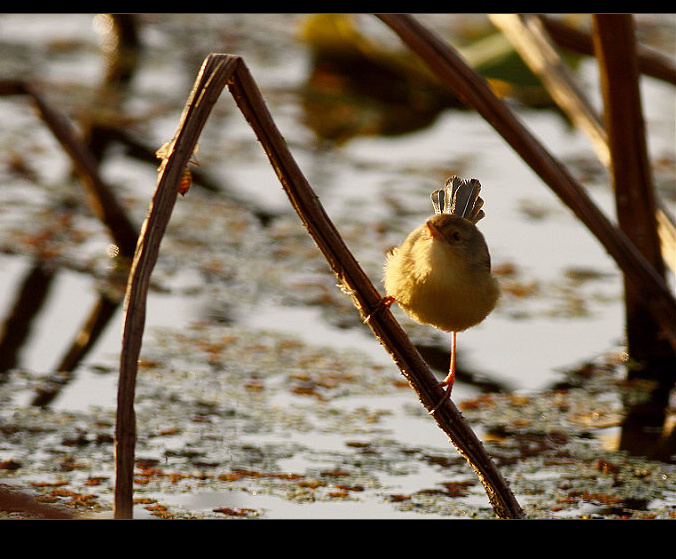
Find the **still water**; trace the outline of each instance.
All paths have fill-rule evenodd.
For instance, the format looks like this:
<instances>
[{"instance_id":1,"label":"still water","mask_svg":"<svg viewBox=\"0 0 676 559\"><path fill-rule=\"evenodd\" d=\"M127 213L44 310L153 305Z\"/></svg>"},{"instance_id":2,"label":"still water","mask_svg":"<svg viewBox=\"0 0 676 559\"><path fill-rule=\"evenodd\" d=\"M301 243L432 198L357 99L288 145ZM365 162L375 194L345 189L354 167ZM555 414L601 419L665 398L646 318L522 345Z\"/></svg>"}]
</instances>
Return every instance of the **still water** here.
<instances>
[{"instance_id":1,"label":"still water","mask_svg":"<svg viewBox=\"0 0 676 559\"><path fill-rule=\"evenodd\" d=\"M537 394L565 379L565 371L621 353L623 346L622 282L612 258L483 119L441 97L433 114L395 114L359 97L347 104L343 76L322 74L302 33L307 15L140 15L141 56L129 87L112 101L99 94L105 68L101 53L101 20L88 15L36 15L0 16L1 74L38 81L51 102L77 122L117 123L152 151L171 138L198 67L209 52L226 52L243 56L303 172L365 270L379 287L384 254L432 212L428 194L453 174L481 179L487 217L480 222L504 293L497 310L482 324L458 336L461 375L453 394L458 403L479 396L486 383L508 393ZM153 440L139 452L167 468L193 467L184 449L197 447L226 469L245 464L269 471L320 472L342 465L348 471L367 454L343 450L356 440L383 458L362 478L362 508L354 511L329 491L314 498L312 511L271 482L263 485L264 499L243 487L205 488L194 494L187 486L165 503L202 514L220 507L257 510L267 517L379 517L439 514L451 516L491 515L480 487L474 487L458 509L408 512L383 497L441 483L446 473L419 461L399 470L388 461L404 461L403 449L414 447L454 455L443 436L420 410L413 392L398 385L398 372L358 315L303 230L252 132L225 92L203 134L194 167L217 192L196 181L187 196L179 199L162 248L149 299L138 407ZM19 379L9 383L3 402L19 411L30 406L35 388L58 364L90 312L112 268L109 235L89 210L67 159L25 98L0 96L2 131L2 225L0 229L0 312L9 315L30 269L44 258L53 273L44 302L34 315L14 366ZM123 312L121 305L50 407L53 414L113 414ZM572 170L602 209L613 216L613 202L606 173L596 161L588 140L554 109L517 100L512 105L531 131ZM658 190L674 207L674 89L647 77L642 83L650 148ZM134 157L115 143L106 150L100 169L137 224L142 222L156 182L156 162ZM423 21L460 44L487 30L484 18L441 15L423 17ZM393 310L415 343L443 356L449 348L447 336L412 323L395 306ZM364 15L357 23L386 49L400 48L385 26ZM598 105L596 67L591 60L579 60L576 74ZM646 19L644 26L673 39L673 22ZM171 443L165 435L188 416L193 423ZM0 458L8 459L22 452L7 444ZM33 479L53 475L37 467ZM173 489L161 486L153 494L168 495ZM255 461L249 447L261 446ZM335 87L338 101L326 94Z\"/></svg>"}]
</instances>

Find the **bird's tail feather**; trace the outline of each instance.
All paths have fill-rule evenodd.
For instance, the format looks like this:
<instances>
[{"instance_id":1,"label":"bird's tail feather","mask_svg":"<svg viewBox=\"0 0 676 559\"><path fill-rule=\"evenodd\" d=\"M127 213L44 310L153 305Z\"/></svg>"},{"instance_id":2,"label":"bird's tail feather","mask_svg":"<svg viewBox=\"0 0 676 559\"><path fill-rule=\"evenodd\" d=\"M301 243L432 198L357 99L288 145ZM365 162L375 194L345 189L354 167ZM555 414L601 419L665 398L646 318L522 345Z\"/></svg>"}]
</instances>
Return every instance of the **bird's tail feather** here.
<instances>
[{"instance_id":1,"label":"bird's tail feather","mask_svg":"<svg viewBox=\"0 0 676 559\"><path fill-rule=\"evenodd\" d=\"M433 192L431 196L435 213L440 214L444 213L459 216L469 220L473 223L477 223L485 214L482 208L484 202L480 196L481 184L477 179L463 179L456 176L452 176L447 181L443 189L438 189Z\"/></svg>"}]
</instances>

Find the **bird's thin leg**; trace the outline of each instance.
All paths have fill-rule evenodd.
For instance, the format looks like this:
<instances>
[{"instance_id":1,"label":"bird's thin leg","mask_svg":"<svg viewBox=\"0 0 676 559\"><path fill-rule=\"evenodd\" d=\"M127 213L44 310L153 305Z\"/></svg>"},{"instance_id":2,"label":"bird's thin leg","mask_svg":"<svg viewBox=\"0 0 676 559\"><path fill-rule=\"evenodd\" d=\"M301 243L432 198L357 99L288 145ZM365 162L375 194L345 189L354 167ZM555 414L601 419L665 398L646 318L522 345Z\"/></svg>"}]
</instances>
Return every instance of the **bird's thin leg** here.
<instances>
[{"instance_id":1,"label":"bird's thin leg","mask_svg":"<svg viewBox=\"0 0 676 559\"><path fill-rule=\"evenodd\" d=\"M443 403L450 398L451 393L455 379L456 359L456 332L453 330L451 341L451 349L449 371L446 377L440 384L446 387L446 391L444 396L429 413L433 415Z\"/></svg>"},{"instance_id":2,"label":"bird's thin leg","mask_svg":"<svg viewBox=\"0 0 676 559\"><path fill-rule=\"evenodd\" d=\"M451 344L450 363L448 375L444 379L441 384L448 387L446 391L450 394L452 388L455 380L456 358L456 333L454 330L452 333Z\"/></svg>"}]
</instances>

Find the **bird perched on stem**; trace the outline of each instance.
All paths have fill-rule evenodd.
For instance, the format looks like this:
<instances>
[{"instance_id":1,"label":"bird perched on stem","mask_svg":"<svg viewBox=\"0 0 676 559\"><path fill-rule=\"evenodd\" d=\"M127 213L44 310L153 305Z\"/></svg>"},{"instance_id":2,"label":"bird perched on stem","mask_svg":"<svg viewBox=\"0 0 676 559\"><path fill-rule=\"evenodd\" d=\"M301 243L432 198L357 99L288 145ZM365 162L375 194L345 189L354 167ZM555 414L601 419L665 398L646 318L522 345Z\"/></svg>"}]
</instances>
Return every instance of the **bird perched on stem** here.
<instances>
[{"instance_id":1,"label":"bird perched on stem","mask_svg":"<svg viewBox=\"0 0 676 559\"><path fill-rule=\"evenodd\" d=\"M435 214L409 234L405 241L387 256L384 278L386 295L384 303L390 306L395 300L408 316L420 323L427 324L452 333L451 354L449 372L441 384L447 388L446 397L450 396L455 377L456 333L477 325L495 308L500 292L498 282L491 272L490 255L483 235L475 225L484 216L483 201L479 196L482 184L476 179L462 179L454 175L446 182L445 187L431 193Z\"/></svg>"}]
</instances>

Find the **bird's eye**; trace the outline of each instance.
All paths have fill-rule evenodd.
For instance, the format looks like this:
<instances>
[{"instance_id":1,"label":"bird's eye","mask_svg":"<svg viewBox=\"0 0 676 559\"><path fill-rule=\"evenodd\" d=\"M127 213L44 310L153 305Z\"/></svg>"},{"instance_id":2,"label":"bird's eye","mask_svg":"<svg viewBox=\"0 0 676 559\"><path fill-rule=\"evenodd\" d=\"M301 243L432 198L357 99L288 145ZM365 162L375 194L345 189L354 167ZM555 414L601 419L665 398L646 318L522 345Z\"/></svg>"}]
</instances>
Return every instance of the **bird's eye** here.
<instances>
[{"instance_id":1,"label":"bird's eye","mask_svg":"<svg viewBox=\"0 0 676 559\"><path fill-rule=\"evenodd\" d=\"M460 233L461 232L455 231L452 234L452 239L457 242L459 242L462 238L462 237Z\"/></svg>"}]
</instances>

